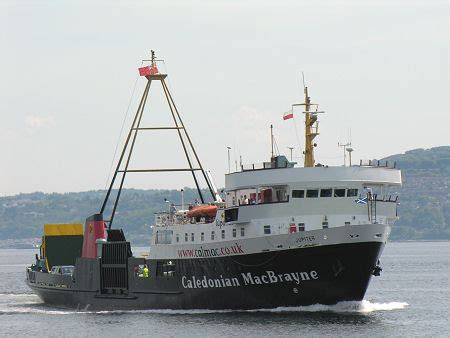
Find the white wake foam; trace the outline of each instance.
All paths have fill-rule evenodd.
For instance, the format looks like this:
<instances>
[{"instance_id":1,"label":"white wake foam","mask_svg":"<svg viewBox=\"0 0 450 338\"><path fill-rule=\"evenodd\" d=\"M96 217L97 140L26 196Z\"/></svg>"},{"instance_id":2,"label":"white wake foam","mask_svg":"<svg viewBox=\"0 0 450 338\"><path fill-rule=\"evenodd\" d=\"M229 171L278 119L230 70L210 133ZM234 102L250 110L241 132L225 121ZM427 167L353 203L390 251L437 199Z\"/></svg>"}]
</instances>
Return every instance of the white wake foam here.
<instances>
[{"instance_id":1,"label":"white wake foam","mask_svg":"<svg viewBox=\"0 0 450 338\"><path fill-rule=\"evenodd\" d=\"M193 310L171 310L167 309L155 310L123 310L97 311L89 310L89 307L77 310L52 308L45 305L40 301L38 297L32 294L0 294L3 299L8 298L9 301L0 303L0 314L28 313L52 315L91 314L169 314L184 314L188 315L220 313L234 313L238 312L255 313L261 312L276 313L280 314L292 312L323 312L346 313L369 313L377 311L385 311L400 310L405 308L410 305L405 302L398 302L378 303L365 300L358 302L347 301L338 303L334 305L323 305L319 304L307 306L291 307L280 307L272 309L238 310L203 310L199 309Z\"/></svg>"},{"instance_id":2,"label":"white wake foam","mask_svg":"<svg viewBox=\"0 0 450 338\"><path fill-rule=\"evenodd\" d=\"M308 306L290 307L281 307L273 309L267 310L261 310L259 311L281 312L324 312L349 313L368 313L376 311L389 311L402 309L410 305L405 302L374 303L367 300L359 301L346 301L338 303L334 305L327 305L317 304ZM257 311L259 310L251 310L253 311Z\"/></svg>"},{"instance_id":3,"label":"white wake foam","mask_svg":"<svg viewBox=\"0 0 450 338\"><path fill-rule=\"evenodd\" d=\"M8 297L12 298L17 297L34 297L38 298L38 296L32 293L20 293L22 294L14 293L0 293L0 298Z\"/></svg>"},{"instance_id":4,"label":"white wake foam","mask_svg":"<svg viewBox=\"0 0 450 338\"><path fill-rule=\"evenodd\" d=\"M367 313L375 311L387 311L403 309L409 306L409 304L405 302L400 302L378 303L373 303L369 301L363 300L361 303L360 312Z\"/></svg>"}]
</instances>

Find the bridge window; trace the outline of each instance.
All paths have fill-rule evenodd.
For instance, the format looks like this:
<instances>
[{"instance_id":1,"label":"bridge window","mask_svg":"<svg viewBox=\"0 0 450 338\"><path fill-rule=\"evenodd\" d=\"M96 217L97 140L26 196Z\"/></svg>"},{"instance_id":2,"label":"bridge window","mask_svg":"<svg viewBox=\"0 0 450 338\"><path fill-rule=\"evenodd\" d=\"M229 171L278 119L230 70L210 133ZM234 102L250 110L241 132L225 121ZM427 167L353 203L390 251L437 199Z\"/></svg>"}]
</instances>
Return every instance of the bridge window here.
<instances>
[{"instance_id":1,"label":"bridge window","mask_svg":"<svg viewBox=\"0 0 450 338\"><path fill-rule=\"evenodd\" d=\"M305 231L305 223L298 223L298 229L299 233L301 231Z\"/></svg>"},{"instance_id":2,"label":"bridge window","mask_svg":"<svg viewBox=\"0 0 450 338\"><path fill-rule=\"evenodd\" d=\"M292 197L295 198L304 198L304 190L292 190Z\"/></svg>"},{"instance_id":3,"label":"bridge window","mask_svg":"<svg viewBox=\"0 0 450 338\"><path fill-rule=\"evenodd\" d=\"M269 225L264 225L264 234L271 234L271 226Z\"/></svg>"},{"instance_id":4,"label":"bridge window","mask_svg":"<svg viewBox=\"0 0 450 338\"><path fill-rule=\"evenodd\" d=\"M224 239L225 239L225 230L221 230L221 238Z\"/></svg>"},{"instance_id":5,"label":"bridge window","mask_svg":"<svg viewBox=\"0 0 450 338\"><path fill-rule=\"evenodd\" d=\"M321 189L320 192L320 197L332 197L332 189L330 188L326 188L328 189Z\"/></svg>"},{"instance_id":6,"label":"bridge window","mask_svg":"<svg viewBox=\"0 0 450 338\"><path fill-rule=\"evenodd\" d=\"M232 235L235 239L237 232L237 230L236 229L232 229Z\"/></svg>"},{"instance_id":7,"label":"bridge window","mask_svg":"<svg viewBox=\"0 0 450 338\"><path fill-rule=\"evenodd\" d=\"M179 242L179 234L176 234L176 242Z\"/></svg>"},{"instance_id":8,"label":"bridge window","mask_svg":"<svg viewBox=\"0 0 450 338\"><path fill-rule=\"evenodd\" d=\"M211 231L211 240L214 240L215 238L215 231Z\"/></svg>"},{"instance_id":9,"label":"bridge window","mask_svg":"<svg viewBox=\"0 0 450 338\"><path fill-rule=\"evenodd\" d=\"M347 197L356 197L358 193L358 189L347 189Z\"/></svg>"},{"instance_id":10,"label":"bridge window","mask_svg":"<svg viewBox=\"0 0 450 338\"><path fill-rule=\"evenodd\" d=\"M345 189L334 189L334 197L345 197Z\"/></svg>"},{"instance_id":11,"label":"bridge window","mask_svg":"<svg viewBox=\"0 0 450 338\"><path fill-rule=\"evenodd\" d=\"M229 191L231 192L227 192L225 197L226 205L227 207L236 206L237 204L237 198L236 191Z\"/></svg>"},{"instance_id":12,"label":"bridge window","mask_svg":"<svg viewBox=\"0 0 450 338\"><path fill-rule=\"evenodd\" d=\"M201 236L201 241L204 241L204 234L202 231Z\"/></svg>"},{"instance_id":13,"label":"bridge window","mask_svg":"<svg viewBox=\"0 0 450 338\"><path fill-rule=\"evenodd\" d=\"M188 240L188 233L185 233L185 242L189 241Z\"/></svg>"},{"instance_id":14,"label":"bridge window","mask_svg":"<svg viewBox=\"0 0 450 338\"><path fill-rule=\"evenodd\" d=\"M242 237L245 236L245 228L241 228L240 230L242 230L240 232Z\"/></svg>"},{"instance_id":15,"label":"bridge window","mask_svg":"<svg viewBox=\"0 0 450 338\"><path fill-rule=\"evenodd\" d=\"M257 194L251 194L251 198L256 200L258 204L273 203L285 202L289 201L288 186L282 185L278 186L262 186L258 188Z\"/></svg>"},{"instance_id":16,"label":"bridge window","mask_svg":"<svg viewBox=\"0 0 450 338\"><path fill-rule=\"evenodd\" d=\"M287 185L274 185L272 186L267 186L253 187L244 189L240 189L235 191L230 191L227 195L227 206L238 205L248 205L261 204L272 203L289 202L289 194L288 196L289 189Z\"/></svg>"},{"instance_id":17,"label":"bridge window","mask_svg":"<svg viewBox=\"0 0 450 338\"><path fill-rule=\"evenodd\" d=\"M193 243L194 239L194 233L191 233L191 240Z\"/></svg>"},{"instance_id":18,"label":"bridge window","mask_svg":"<svg viewBox=\"0 0 450 338\"><path fill-rule=\"evenodd\" d=\"M306 193L306 197L309 198L317 198L318 196L318 190L316 189L308 189Z\"/></svg>"}]
</instances>

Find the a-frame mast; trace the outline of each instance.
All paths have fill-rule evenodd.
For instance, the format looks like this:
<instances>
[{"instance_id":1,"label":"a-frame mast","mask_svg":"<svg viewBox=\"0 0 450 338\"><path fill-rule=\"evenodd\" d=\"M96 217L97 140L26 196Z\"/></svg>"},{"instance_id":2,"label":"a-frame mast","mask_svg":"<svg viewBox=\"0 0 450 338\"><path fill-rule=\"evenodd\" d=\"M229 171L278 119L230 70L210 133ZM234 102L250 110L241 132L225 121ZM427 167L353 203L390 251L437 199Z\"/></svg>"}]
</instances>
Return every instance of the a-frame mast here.
<instances>
[{"instance_id":1,"label":"a-frame mast","mask_svg":"<svg viewBox=\"0 0 450 338\"><path fill-rule=\"evenodd\" d=\"M107 203L111 197L111 193L118 175L122 174L109 221L105 220L108 224L108 228L111 228L117 208L124 182L127 173L146 172L176 172L191 171L201 202L205 204L205 200L199 185L198 179L195 172L200 170L212 196L215 201L215 194L205 172L178 110L165 81L167 74L160 74L155 63L162 60L156 60L154 51L151 50L151 60L142 60L151 62L151 74L145 76L148 80L142 96L137 110L123 148L117 165L106 195L100 210L100 214L104 213ZM169 168L147 169L128 169L137 136L139 131L150 131L152 130L176 130L183 148L189 167L190 168ZM141 122L151 85L153 81L159 81L163 89L171 114L174 124L173 126L153 127L141 127ZM189 149L194 155L193 159L189 154ZM122 168L125 156L127 160Z\"/></svg>"}]
</instances>

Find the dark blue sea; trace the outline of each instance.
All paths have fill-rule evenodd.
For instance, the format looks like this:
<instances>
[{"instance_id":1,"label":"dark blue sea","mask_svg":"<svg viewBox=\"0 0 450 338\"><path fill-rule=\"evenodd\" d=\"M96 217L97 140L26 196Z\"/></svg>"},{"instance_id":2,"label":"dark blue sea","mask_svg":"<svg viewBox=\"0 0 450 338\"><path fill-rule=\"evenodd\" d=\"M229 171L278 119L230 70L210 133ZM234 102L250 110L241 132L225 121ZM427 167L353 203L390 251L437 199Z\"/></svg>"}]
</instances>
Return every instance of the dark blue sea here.
<instances>
[{"instance_id":1,"label":"dark blue sea","mask_svg":"<svg viewBox=\"0 0 450 338\"><path fill-rule=\"evenodd\" d=\"M450 242L394 242L388 243L381 260L383 270L381 276L373 278L364 301L342 303L332 306L315 305L306 307L260 311L120 311L75 311L45 306L27 287L24 282L26 266L33 261L35 250L0 250L0 336L42 336L61 337L96 336L120 337L129 336L184 337L222 337L227 336L250 337L281 337L317 336L360 337L385 336L406 337L418 336L439 337L450 336Z\"/></svg>"}]
</instances>

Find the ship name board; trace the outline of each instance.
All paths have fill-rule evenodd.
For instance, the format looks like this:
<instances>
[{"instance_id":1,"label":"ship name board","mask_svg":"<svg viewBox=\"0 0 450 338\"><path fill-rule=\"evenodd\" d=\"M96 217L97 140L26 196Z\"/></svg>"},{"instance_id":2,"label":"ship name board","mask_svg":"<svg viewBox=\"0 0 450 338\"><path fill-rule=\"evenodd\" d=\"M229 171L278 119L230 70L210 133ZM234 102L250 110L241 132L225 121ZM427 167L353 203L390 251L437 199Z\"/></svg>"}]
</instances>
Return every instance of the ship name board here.
<instances>
[{"instance_id":1,"label":"ship name board","mask_svg":"<svg viewBox=\"0 0 450 338\"><path fill-rule=\"evenodd\" d=\"M301 243L310 242L314 242L316 239L314 235L310 235L312 236L303 236L296 239L296 242L300 244Z\"/></svg>"},{"instance_id":2,"label":"ship name board","mask_svg":"<svg viewBox=\"0 0 450 338\"><path fill-rule=\"evenodd\" d=\"M194 288L211 288L234 287L253 285L258 285L279 283L290 282L298 285L303 281L316 280L320 278L316 270L298 272L282 273L275 273L274 271L268 270L263 274L257 275L250 272L242 273L237 277L225 278L221 275L217 278L209 278L205 276L199 277L194 276L190 277L182 276L181 280L183 288L189 289Z\"/></svg>"}]
</instances>

